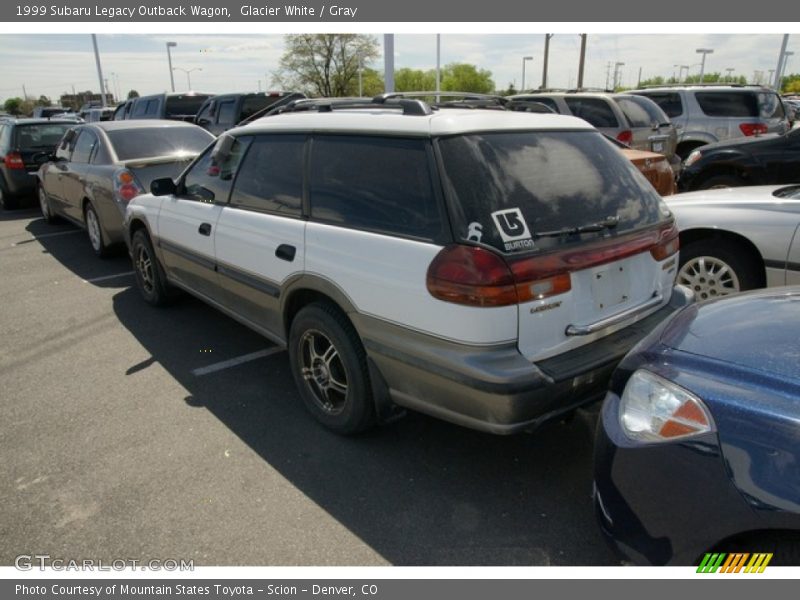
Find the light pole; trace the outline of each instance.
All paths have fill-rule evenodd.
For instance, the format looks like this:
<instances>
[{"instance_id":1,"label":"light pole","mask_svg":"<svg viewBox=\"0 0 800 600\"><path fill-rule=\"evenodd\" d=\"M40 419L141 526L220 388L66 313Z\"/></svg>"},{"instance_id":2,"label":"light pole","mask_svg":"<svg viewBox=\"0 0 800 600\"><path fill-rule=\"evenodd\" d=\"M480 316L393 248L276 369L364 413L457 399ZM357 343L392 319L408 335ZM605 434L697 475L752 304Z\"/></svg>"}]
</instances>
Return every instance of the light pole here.
<instances>
[{"instance_id":1,"label":"light pole","mask_svg":"<svg viewBox=\"0 0 800 600\"><path fill-rule=\"evenodd\" d=\"M526 61L533 61L533 56L523 56L522 59L522 81L521 92L525 92L525 85L526 65Z\"/></svg>"},{"instance_id":2,"label":"light pole","mask_svg":"<svg viewBox=\"0 0 800 600\"><path fill-rule=\"evenodd\" d=\"M782 83L783 77L786 72L786 68L788 61L789 57L795 53L791 51L785 51L784 54L784 59L782 65L780 76L776 80L777 85L775 89L780 94L782 87Z\"/></svg>"},{"instance_id":3,"label":"light pole","mask_svg":"<svg viewBox=\"0 0 800 600\"><path fill-rule=\"evenodd\" d=\"M200 67L197 67L189 69L188 70L183 68L177 67L173 67L173 70L177 70L181 71L185 73L187 77L187 81L188 91L191 91L192 87L191 84L190 73L194 71L200 71L204 70Z\"/></svg>"},{"instance_id":4,"label":"light pole","mask_svg":"<svg viewBox=\"0 0 800 600\"><path fill-rule=\"evenodd\" d=\"M686 69L688 75L689 67L689 65L683 65L675 64L674 67L679 67L678 78L678 82L682 82L683 80L683 70Z\"/></svg>"},{"instance_id":5,"label":"light pole","mask_svg":"<svg viewBox=\"0 0 800 600\"><path fill-rule=\"evenodd\" d=\"M363 80L362 78L363 64L361 55L358 55L358 81L359 89L358 96L361 97L363 96Z\"/></svg>"},{"instance_id":6,"label":"light pole","mask_svg":"<svg viewBox=\"0 0 800 600\"><path fill-rule=\"evenodd\" d=\"M549 55L549 48L550 40L555 34L545 34L545 44L543 60L543 72L541 88L543 90L547 88L548 69Z\"/></svg>"},{"instance_id":7,"label":"light pole","mask_svg":"<svg viewBox=\"0 0 800 600\"><path fill-rule=\"evenodd\" d=\"M715 51L713 49L705 48L696 49L696 53L702 54L701 66L699 82L702 86L704 78L704 72L706 57L709 54L713 53Z\"/></svg>"},{"instance_id":8,"label":"light pole","mask_svg":"<svg viewBox=\"0 0 800 600\"><path fill-rule=\"evenodd\" d=\"M619 76L619 67L621 66L625 66L625 62L615 62L614 74L613 85L613 89L616 90L619 84L618 78Z\"/></svg>"},{"instance_id":9,"label":"light pole","mask_svg":"<svg viewBox=\"0 0 800 600\"><path fill-rule=\"evenodd\" d=\"M178 43L171 41L166 42L166 46L168 58L168 63L170 76L171 86L171 91L175 93L175 88L173 70L171 58L171 52L170 48L176 47Z\"/></svg>"},{"instance_id":10,"label":"light pole","mask_svg":"<svg viewBox=\"0 0 800 600\"><path fill-rule=\"evenodd\" d=\"M732 79L732 72L735 71L735 68L727 68L725 69L727 73L726 81L731 81Z\"/></svg>"},{"instance_id":11,"label":"light pole","mask_svg":"<svg viewBox=\"0 0 800 600\"><path fill-rule=\"evenodd\" d=\"M104 83L104 79L101 66L99 52L97 43L96 34L91 34L93 45L96 62L96 66L100 85L101 99L101 107L107 107L106 96L106 91Z\"/></svg>"}]
</instances>

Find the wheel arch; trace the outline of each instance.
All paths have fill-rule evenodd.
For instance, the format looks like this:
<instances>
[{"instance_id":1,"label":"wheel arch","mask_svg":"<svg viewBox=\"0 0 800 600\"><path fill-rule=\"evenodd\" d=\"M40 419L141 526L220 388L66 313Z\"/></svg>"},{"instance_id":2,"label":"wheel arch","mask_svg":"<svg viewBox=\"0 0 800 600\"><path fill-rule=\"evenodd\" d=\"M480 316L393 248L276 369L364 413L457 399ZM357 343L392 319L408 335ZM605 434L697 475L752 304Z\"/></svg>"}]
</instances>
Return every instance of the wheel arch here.
<instances>
[{"instance_id":1,"label":"wheel arch","mask_svg":"<svg viewBox=\"0 0 800 600\"><path fill-rule=\"evenodd\" d=\"M761 288L766 285L766 269L763 256L754 243L742 234L728 230L708 228L693 228L680 231L680 247L684 248L695 242L704 241L726 241L735 245L743 250L748 256L758 267L758 275Z\"/></svg>"}]
</instances>

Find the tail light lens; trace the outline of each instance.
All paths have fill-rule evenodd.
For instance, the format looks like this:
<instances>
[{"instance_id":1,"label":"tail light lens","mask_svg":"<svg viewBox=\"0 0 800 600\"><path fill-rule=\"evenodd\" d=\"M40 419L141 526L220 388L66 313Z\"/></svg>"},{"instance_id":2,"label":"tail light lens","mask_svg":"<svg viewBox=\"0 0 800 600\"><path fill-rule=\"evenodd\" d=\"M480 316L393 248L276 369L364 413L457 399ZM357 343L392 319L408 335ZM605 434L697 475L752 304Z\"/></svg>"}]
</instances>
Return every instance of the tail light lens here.
<instances>
[{"instance_id":1,"label":"tail light lens","mask_svg":"<svg viewBox=\"0 0 800 600\"><path fill-rule=\"evenodd\" d=\"M650 249L651 254L656 261L660 262L670 257L678 252L680 247L679 231L674 222L671 228L661 230L659 242Z\"/></svg>"},{"instance_id":2,"label":"tail light lens","mask_svg":"<svg viewBox=\"0 0 800 600\"><path fill-rule=\"evenodd\" d=\"M116 199L120 202L127 204L134 198L145 191L130 171L126 169L120 169L115 173L114 180L114 194Z\"/></svg>"},{"instance_id":3,"label":"tail light lens","mask_svg":"<svg viewBox=\"0 0 800 600\"><path fill-rule=\"evenodd\" d=\"M633 135L631 130L624 130L618 134L616 139L620 142L629 145L633 142Z\"/></svg>"},{"instance_id":4,"label":"tail light lens","mask_svg":"<svg viewBox=\"0 0 800 600\"><path fill-rule=\"evenodd\" d=\"M647 442L666 442L714 431L712 418L704 404L700 399L685 389L646 370L637 370L629 379L621 398L619 410L619 422L626 435L631 439Z\"/></svg>"},{"instance_id":5,"label":"tail light lens","mask_svg":"<svg viewBox=\"0 0 800 600\"><path fill-rule=\"evenodd\" d=\"M24 169L25 167L24 162L22 156L16 152L12 152L7 154L4 158L4 165L9 169Z\"/></svg>"},{"instance_id":6,"label":"tail light lens","mask_svg":"<svg viewBox=\"0 0 800 600\"><path fill-rule=\"evenodd\" d=\"M767 125L760 123L743 123L739 125L739 127L742 133L746 136L752 136L767 133L768 129Z\"/></svg>"},{"instance_id":7,"label":"tail light lens","mask_svg":"<svg viewBox=\"0 0 800 600\"><path fill-rule=\"evenodd\" d=\"M496 307L523 303L565 293L571 290L571 272L597 266L632 256L649 250L654 258L660 261L678 251L678 229L672 221L657 229L622 238L605 239L579 249L554 252L538 256L517 258L505 257L481 247L454 244L443 248L432 261L427 272L426 284L431 295L446 302L479 307Z\"/></svg>"}]
</instances>

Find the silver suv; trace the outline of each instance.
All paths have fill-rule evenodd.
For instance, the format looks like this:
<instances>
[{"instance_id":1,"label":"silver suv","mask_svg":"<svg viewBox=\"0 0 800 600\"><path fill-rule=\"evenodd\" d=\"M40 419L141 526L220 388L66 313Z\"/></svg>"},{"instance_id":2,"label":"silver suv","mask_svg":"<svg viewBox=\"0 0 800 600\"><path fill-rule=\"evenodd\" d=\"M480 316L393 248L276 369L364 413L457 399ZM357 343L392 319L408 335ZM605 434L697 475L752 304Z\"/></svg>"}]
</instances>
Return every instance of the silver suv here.
<instances>
[{"instance_id":1,"label":"silver suv","mask_svg":"<svg viewBox=\"0 0 800 600\"><path fill-rule=\"evenodd\" d=\"M773 90L759 86L723 85L684 85L631 91L630 93L650 98L660 106L678 129L678 142L677 153L684 160L697 147L714 142L766 133L784 133L790 129L790 123L784 105L779 95Z\"/></svg>"},{"instance_id":2,"label":"silver suv","mask_svg":"<svg viewBox=\"0 0 800 600\"><path fill-rule=\"evenodd\" d=\"M551 108L559 114L570 115L583 119L603 133L635 149L659 153L666 156L675 172L679 171L680 159L676 154L677 138L676 130L667 116L656 103L636 96L598 92L569 92L543 92L529 93L512 96L511 99L539 102Z\"/></svg>"}]
</instances>

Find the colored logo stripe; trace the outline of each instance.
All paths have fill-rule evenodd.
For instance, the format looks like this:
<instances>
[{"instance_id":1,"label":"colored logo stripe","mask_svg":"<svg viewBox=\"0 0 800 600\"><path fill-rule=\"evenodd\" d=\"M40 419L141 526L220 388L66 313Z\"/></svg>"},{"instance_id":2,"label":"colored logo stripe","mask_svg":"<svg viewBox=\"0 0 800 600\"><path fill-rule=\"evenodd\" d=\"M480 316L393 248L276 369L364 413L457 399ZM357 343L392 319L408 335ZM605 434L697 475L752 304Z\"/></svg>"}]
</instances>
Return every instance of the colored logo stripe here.
<instances>
[{"instance_id":1,"label":"colored logo stripe","mask_svg":"<svg viewBox=\"0 0 800 600\"><path fill-rule=\"evenodd\" d=\"M729 554L725 553L706 553L703 559L697 569L697 573L715 573L719 570L720 573L763 573L773 556L773 553L733 553Z\"/></svg>"}]
</instances>

